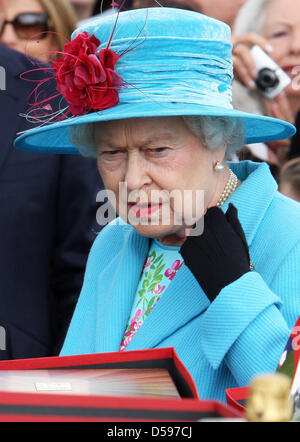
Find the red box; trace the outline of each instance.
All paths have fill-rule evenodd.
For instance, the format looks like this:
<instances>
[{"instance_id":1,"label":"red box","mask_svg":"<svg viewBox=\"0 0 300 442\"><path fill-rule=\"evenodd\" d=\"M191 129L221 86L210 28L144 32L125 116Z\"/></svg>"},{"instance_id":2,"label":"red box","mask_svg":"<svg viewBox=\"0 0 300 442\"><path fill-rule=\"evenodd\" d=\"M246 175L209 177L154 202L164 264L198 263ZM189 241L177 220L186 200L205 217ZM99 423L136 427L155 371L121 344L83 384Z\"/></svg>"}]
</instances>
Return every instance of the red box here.
<instances>
[{"instance_id":1,"label":"red box","mask_svg":"<svg viewBox=\"0 0 300 442\"><path fill-rule=\"evenodd\" d=\"M249 387L238 387L234 388L231 388L226 390L226 396L227 404L231 407L235 409L237 411L243 414L245 413L246 402L248 398L249 392Z\"/></svg>"},{"instance_id":2,"label":"red box","mask_svg":"<svg viewBox=\"0 0 300 442\"><path fill-rule=\"evenodd\" d=\"M167 368L181 396L179 399L134 397L85 396L45 394L41 393L14 393L0 392L0 421L41 421L45 422L64 421L147 421L196 421L207 418L241 418L241 412L218 401L201 401L198 396L196 385L185 366L181 362L173 348L157 349L84 355L0 361L0 370L29 370L62 368L66 369L75 368Z\"/></svg>"}]
</instances>

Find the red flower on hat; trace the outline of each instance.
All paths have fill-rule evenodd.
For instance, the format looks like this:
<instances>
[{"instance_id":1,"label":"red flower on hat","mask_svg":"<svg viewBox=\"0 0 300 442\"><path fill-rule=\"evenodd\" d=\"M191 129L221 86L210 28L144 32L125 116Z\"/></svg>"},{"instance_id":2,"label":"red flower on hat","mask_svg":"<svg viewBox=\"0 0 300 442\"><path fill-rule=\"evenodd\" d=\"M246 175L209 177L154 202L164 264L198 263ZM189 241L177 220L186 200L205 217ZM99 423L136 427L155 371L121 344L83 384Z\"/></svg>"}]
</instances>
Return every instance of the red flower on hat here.
<instances>
[{"instance_id":1,"label":"red flower on hat","mask_svg":"<svg viewBox=\"0 0 300 442\"><path fill-rule=\"evenodd\" d=\"M120 56L108 48L100 50L98 55L97 50L101 42L93 35L90 36L86 31L77 35L72 41L67 43L64 47L63 56L52 63L52 67L56 73L57 88L62 94L69 105L70 112L75 116L88 113L93 110L102 110L116 105L119 101L118 89L122 86L122 78L114 71L114 67Z\"/></svg>"}]
</instances>

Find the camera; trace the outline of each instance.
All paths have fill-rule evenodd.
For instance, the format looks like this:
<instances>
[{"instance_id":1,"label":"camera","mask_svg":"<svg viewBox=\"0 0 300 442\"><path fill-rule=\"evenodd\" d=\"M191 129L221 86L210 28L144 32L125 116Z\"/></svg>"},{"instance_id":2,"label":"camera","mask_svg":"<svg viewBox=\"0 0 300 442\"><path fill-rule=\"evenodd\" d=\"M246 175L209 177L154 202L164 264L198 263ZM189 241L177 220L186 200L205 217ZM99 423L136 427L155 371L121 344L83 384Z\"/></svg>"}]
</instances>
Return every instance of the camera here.
<instances>
[{"instance_id":1,"label":"camera","mask_svg":"<svg viewBox=\"0 0 300 442\"><path fill-rule=\"evenodd\" d=\"M290 77L258 46L256 45L252 47L251 52L254 58L256 65L257 71L257 75L255 81L256 86L258 91L265 97L269 99L275 98L282 90L286 88L291 81Z\"/></svg>"}]
</instances>

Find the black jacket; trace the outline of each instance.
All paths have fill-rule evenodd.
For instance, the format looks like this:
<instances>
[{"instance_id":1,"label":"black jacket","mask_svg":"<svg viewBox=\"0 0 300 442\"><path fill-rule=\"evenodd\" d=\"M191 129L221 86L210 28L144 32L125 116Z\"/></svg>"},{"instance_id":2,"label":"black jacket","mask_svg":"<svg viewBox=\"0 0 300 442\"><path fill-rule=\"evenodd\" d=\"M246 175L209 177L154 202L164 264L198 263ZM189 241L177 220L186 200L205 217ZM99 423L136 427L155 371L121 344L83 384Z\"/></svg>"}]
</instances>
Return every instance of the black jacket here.
<instances>
[{"instance_id":1,"label":"black jacket","mask_svg":"<svg viewBox=\"0 0 300 442\"><path fill-rule=\"evenodd\" d=\"M79 155L53 155L23 152L12 147L16 133L33 127L20 114L28 109L27 99L34 85L19 78L20 74L33 68L31 62L22 54L0 45L0 66L5 69L6 79L6 90L0 89L0 233L0 359L40 357L57 354L61 346L81 288L87 256L92 243L101 227L96 222L96 194L103 186L94 160L85 159Z\"/></svg>"},{"instance_id":2,"label":"black jacket","mask_svg":"<svg viewBox=\"0 0 300 442\"><path fill-rule=\"evenodd\" d=\"M296 118L295 125L297 130L296 134L293 137L291 141L290 151L289 155L289 159L292 159L300 156L300 112L299 112Z\"/></svg>"}]
</instances>

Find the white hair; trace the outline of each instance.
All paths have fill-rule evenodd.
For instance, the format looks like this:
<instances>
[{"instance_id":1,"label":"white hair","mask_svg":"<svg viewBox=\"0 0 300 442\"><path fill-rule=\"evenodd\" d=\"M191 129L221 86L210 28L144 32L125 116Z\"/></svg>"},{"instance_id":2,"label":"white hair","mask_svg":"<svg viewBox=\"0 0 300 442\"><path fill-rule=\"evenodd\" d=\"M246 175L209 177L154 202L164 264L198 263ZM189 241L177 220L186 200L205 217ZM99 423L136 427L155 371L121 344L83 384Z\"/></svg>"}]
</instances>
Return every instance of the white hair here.
<instances>
[{"instance_id":1,"label":"white hair","mask_svg":"<svg viewBox=\"0 0 300 442\"><path fill-rule=\"evenodd\" d=\"M264 23L265 18L266 10L268 6L272 0L248 0L240 9L235 21L233 31L233 35L240 35L246 33L255 33L260 34Z\"/></svg>"},{"instance_id":2,"label":"white hair","mask_svg":"<svg viewBox=\"0 0 300 442\"><path fill-rule=\"evenodd\" d=\"M183 116L184 121L188 127L200 140L207 149L215 149L222 146L225 142L227 146L225 157L226 159L231 158L232 154L236 153L243 147L245 139L245 132L244 123L241 118L210 116ZM98 131L102 129L100 123L88 123L72 126L69 128L69 138L71 143L76 146L82 155L90 157L97 157L97 145Z\"/></svg>"},{"instance_id":3,"label":"white hair","mask_svg":"<svg viewBox=\"0 0 300 442\"><path fill-rule=\"evenodd\" d=\"M244 121L240 118L233 118L213 116L184 116L184 121L189 128L201 141L207 149L215 149L221 146L225 143L226 145L226 152L225 157L226 159L231 158L232 154L236 153L243 147L245 140L245 130Z\"/></svg>"}]
</instances>

